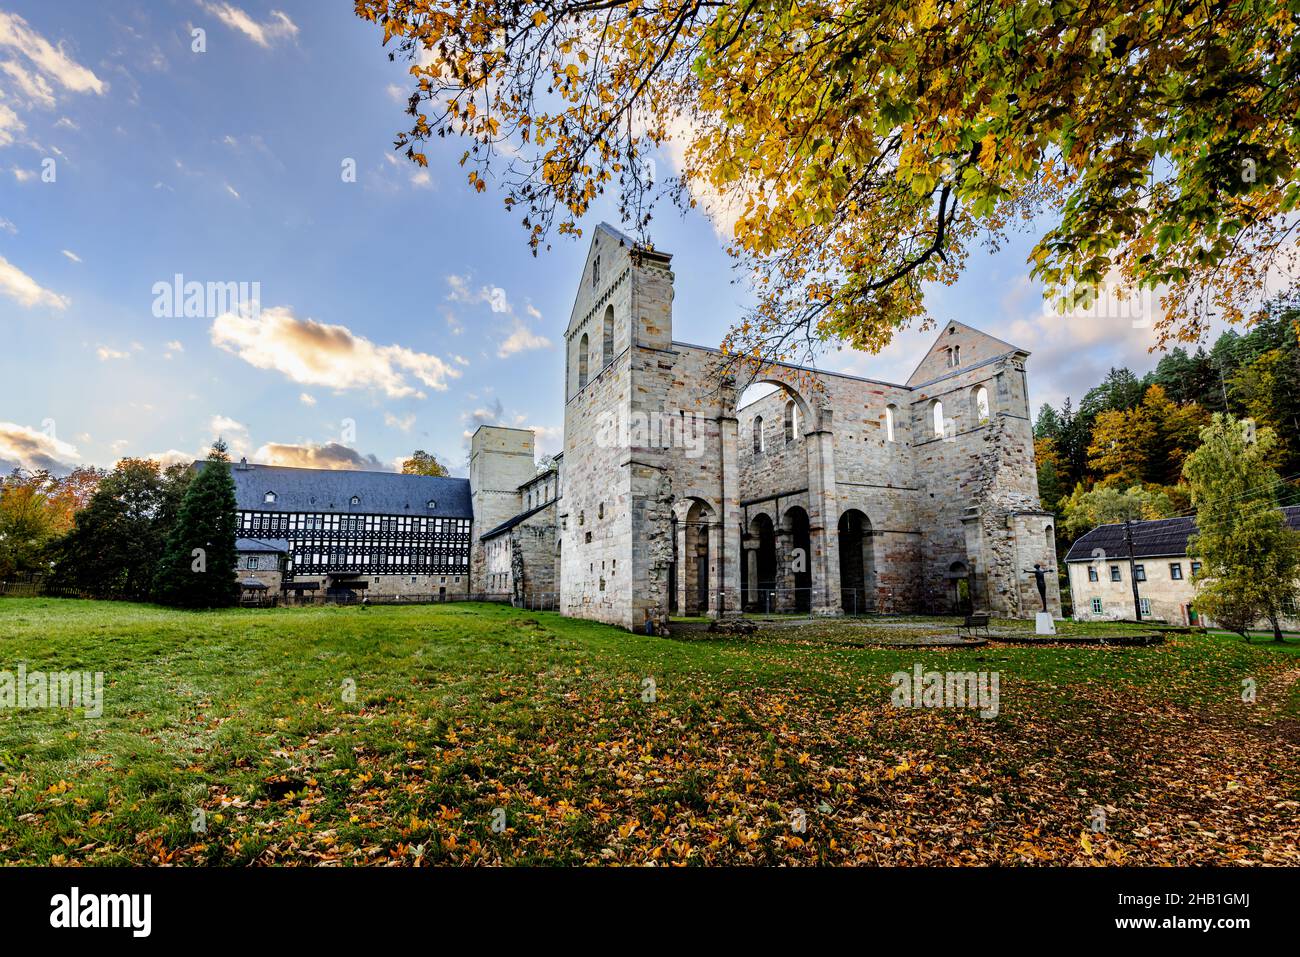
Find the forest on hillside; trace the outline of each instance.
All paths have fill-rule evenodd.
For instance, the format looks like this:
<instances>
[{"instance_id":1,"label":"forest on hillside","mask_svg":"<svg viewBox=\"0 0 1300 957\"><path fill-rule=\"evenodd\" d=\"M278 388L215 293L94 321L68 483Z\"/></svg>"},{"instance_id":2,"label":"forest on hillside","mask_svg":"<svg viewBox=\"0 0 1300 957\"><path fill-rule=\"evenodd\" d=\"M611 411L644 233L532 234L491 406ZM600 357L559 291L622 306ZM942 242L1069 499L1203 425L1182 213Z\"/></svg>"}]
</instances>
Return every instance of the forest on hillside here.
<instances>
[{"instance_id":1,"label":"forest on hillside","mask_svg":"<svg viewBox=\"0 0 1300 957\"><path fill-rule=\"evenodd\" d=\"M1200 432L1214 412L1225 412L1275 430L1279 440L1272 464L1281 477L1277 491L1281 504L1300 504L1300 299L1291 294L1272 301L1266 317L1243 332L1227 329L1209 349L1176 347L1164 354L1155 369L1140 378L1127 368L1112 368L1103 381L1086 393L1076 407L1068 397L1059 408L1043 405L1034 426L1041 506L1057 514L1060 550L1095 525L1132 519L1157 519L1193 513L1182 465L1199 444Z\"/></svg>"}]
</instances>

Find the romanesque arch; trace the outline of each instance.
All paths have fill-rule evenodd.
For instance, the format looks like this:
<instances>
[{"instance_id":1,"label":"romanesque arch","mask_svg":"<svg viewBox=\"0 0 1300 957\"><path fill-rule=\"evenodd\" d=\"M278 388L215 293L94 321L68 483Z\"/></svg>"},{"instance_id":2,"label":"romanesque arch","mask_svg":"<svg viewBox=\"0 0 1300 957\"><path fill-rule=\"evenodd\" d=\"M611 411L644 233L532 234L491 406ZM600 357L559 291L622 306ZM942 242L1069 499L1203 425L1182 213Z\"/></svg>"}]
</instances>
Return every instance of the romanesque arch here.
<instances>
[{"instance_id":1,"label":"romanesque arch","mask_svg":"<svg viewBox=\"0 0 1300 957\"><path fill-rule=\"evenodd\" d=\"M812 607L814 580L812 556L811 524L808 512L799 505L787 508L782 519L782 524L789 537L790 549L788 556L778 556L778 560L788 561L792 586L790 604L795 612L809 612Z\"/></svg>"},{"instance_id":2,"label":"romanesque arch","mask_svg":"<svg viewBox=\"0 0 1300 957\"><path fill-rule=\"evenodd\" d=\"M715 607L718 590L716 562L720 551L718 538L722 531L714 506L704 499L694 496L681 498L674 503L671 521L674 549L671 572L677 581L670 588L670 606L675 614L691 616L708 614Z\"/></svg>"},{"instance_id":3,"label":"romanesque arch","mask_svg":"<svg viewBox=\"0 0 1300 957\"><path fill-rule=\"evenodd\" d=\"M838 541L841 588L841 606L847 614L864 614L876 611L876 566L873 546L871 521L867 515L855 508L844 511L838 523Z\"/></svg>"},{"instance_id":4,"label":"romanesque arch","mask_svg":"<svg viewBox=\"0 0 1300 957\"><path fill-rule=\"evenodd\" d=\"M756 612L771 612L776 610L777 569L776 530L772 517L765 512L759 512L750 518L744 548L746 559L743 569L744 575L745 608Z\"/></svg>"}]
</instances>

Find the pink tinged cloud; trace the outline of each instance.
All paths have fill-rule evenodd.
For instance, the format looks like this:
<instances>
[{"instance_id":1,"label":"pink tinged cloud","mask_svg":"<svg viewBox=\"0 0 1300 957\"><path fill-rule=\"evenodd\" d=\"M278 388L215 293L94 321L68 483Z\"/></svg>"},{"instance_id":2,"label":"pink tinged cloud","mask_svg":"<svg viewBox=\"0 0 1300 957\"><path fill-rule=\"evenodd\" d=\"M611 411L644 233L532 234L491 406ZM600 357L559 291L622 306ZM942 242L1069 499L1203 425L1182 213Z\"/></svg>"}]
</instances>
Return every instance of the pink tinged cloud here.
<instances>
[{"instance_id":1,"label":"pink tinged cloud","mask_svg":"<svg viewBox=\"0 0 1300 957\"><path fill-rule=\"evenodd\" d=\"M257 315L226 313L214 320L209 334L214 345L261 369L279 372L297 384L324 386L342 390L355 389L378 390L393 398L425 395L411 380L436 391L446 391L449 379L460 377L461 372L438 357L396 345L380 346L342 326L296 318L288 307L265 308Z\"/></svg>"}]
</instances>

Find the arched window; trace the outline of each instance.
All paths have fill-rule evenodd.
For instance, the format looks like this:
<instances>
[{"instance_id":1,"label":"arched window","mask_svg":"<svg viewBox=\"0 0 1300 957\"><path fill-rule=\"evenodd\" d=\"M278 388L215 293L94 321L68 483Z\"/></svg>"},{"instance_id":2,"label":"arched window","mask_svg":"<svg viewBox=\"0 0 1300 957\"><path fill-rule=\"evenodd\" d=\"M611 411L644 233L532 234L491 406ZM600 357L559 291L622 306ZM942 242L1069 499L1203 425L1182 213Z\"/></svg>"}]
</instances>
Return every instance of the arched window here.
<instances>
[{"instance_id":1,"label":"arched window","mask_svg":"<svg viewBox=\"0 0 1300 957\"><path fill-rule=\"evenodd\" d=\"M979 386L976 390L974 396L974 410L977 423L981 424L987 422L990 417L990 410L988 393L985 387Z\"/></svg>"},{"instance_id":2,"label":"arched window","mask_svg":"<svg viewBox=\"0 0 1300 957\"><path fill-rule=\"evenodd\" d=\"M933 428L935 436L941 438L945 435L944 414L943 405L941 401L935 400L932 405L932 414Z\"/></svg>"},{"instance_id":3,"label":"arched window","mask_svg":"<svg viewBox=\"0 0 1300 957\"><path fill-rule=\"evenodd\" d=\"M600 275L600 256L598 255L593 259L592 272L592 284L594 288L597 284L598 286Z\"/></svg>"},{"instance_id":4,"label":"arched window","mask_svg":"<svg viewBox=\"0 0 1300 957\"><path fill-rule=\"evenodd\" d=\"M614 353L614 314L612 304L606 308L604 317L603 342L602 367L606 367L612 362Z\"/></svg>"},{"instance_id":5,"label":"arched window","mask_svg":"<svg viewBox=\"0 0 1300 957\"><path fill-rule=\"evenodd\" d=\"M798 408L796 404L793 400L788 400L785 406L784 419L784 431L785 441L789 443L799 436Z\"/></svg>"},{"instance_id":6,"label":"arched window","mask_svg":"<svg viewBox=\"0 0 1300 957\"><path fill-rule=\"evenodd\" d=\"M763 432L763 421L761 416L756 416L753 423L753 449L755 454L760 454L764 452L765 446Z\"/></svg>"},{"instance_id":7,"label":"arched window","mask_svg":"<svg viewBox=\"0 0 1300 957\"><path fill-rule=\"evenodd\" d=\"M588 335L584 333L579 343L578 364L578 385L579 389L585 388L588 381L588 362L589 342Z\"/></svg>"},{"instance_id":8,"label":"arched window","mask_svg":"<svg viewBox=\"0 0 1300 957\"><path fill-rule=\"evenodd\" d=\"M895 423L896 407L892 404L887 406L885 411L886 429L886 437L888 442L893 442L896 440L895 431Z\"/></svg>"}]
</instances>

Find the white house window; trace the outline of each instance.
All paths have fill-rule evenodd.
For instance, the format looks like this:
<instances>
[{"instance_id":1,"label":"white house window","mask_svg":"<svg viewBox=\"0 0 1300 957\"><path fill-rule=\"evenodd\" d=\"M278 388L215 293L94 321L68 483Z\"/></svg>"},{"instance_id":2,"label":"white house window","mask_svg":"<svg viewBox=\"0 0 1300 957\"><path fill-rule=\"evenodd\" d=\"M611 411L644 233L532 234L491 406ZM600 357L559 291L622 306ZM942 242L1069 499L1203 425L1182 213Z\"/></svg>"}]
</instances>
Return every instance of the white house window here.
<instances>
[{"instance_id":1,"label":"white house window","mask_svg":"<svg viewBox=\"0 0 1300 957\"><path fill-rule=\"evenodd\" d=\"M258 556L249 556L246 560L246 570L258 570L259 564Z\"/></svg>"},{"instance_id":2,"label":"white house window","mask_svg":"<svg viewBox=\"0 0 1300 957\"><path fill-rule=\"evenodd\" d=\"M1171 580L1182 580L1183 576L1181 563L1171 563L1169 567L1170 569L1170 576Z\"/></svg>"},{"instance_id":3,"label":"white house window","mask_svg":"<svg viewBox=\"0 0 1300 957\"><path fill-rule=\"evenodd\" d=\"M885 410L886 430L886 436L888 442L895 442L895 407L892 405L888 405Z\"/></svg>"},{"instance_id":4,"label":"white house window","mask_svg":"<svg viewBox=\"0 0 1300 957\"><path fill-rule=\"evenodd\" d=\"M437 504L435 500L430 499L427 503L427 508L431 510L436 508Z\"/></svg>"},{"instance_id":5,"label":"white house window","mask_svg":"<svg viewBox=\"0 0 1300 957\"><path fill-rule=\"evenodd\" d=\"M360 504L360 500L359 496L351 496L350 503L351 505L356 506Z\"/></svg>"},{"instance_id":6,"label":"white house window","mask_svg":"<svg viewBox=\"0 0 1300 957\"><path fill-rule=\"evenodd\" d=\"M1091 601L1092 612L1099 615L1103 613L1103 608L1102 599L1098 598L1093 598Z\"/></svg>"},{"instance_id":7,"label":"white house window","mask_svg":"<svg viewBox=\"0 0 1300 957\"><path fill-rule=\"evenodd\" d=\"M1141 612L1143 616L1151 616L1151 609L1150 600L1147 598L1141 598L1139 603Z\"/></svg>"},{"instance_id":8,"label":"white house window","mask_svg":"<svg viewBox=\"0 0 1300 957\"><path fill-rule=\"evenodd\" d=\"M933 428L935 436L941 438L945 435L944 426L944 413L942 401L935 400L932 407Z\"/></svg>"},{"instance_id":9,"label":"white house window","mask_svg":"<svg viewBox=\"0 0 1300 957\"><path fill-rule=\"evenodd\" d=\"M1116 565L1112 565L1110 568L1110 578L1112 582L1120 582L1122 579L1120 566Z\"/></svg>"},{"instance_id":10,"label":"white house window","mask_svg":"<svg viewBox=\"0 0 1300 957\"><path fill-rule=\"evenodd\" d=\"M763 430L763 421L761 416L756 416L753 423L753 449L755 454L762 454L765 450L765 444Z\"/></svg>"},{"instance_id":11,"label":"white house window","mask_svg":"<svg viewBox=\"0 0 1300 957\"><path fill-rule=\"evenodd\" d=\"M267 491L264 496L264 503L275 503L277 499L276 493L272 491Z\"/></svg>"},{"instance_id":12,"label":"white house window","mask_svg":"<svg viewBox=\"0 0 1300 957\"><path fill-rule=\"evenodd\" d=\"M1134 567L1134 576L1136 581L1141 582L1146 582L1146 577L1145 568L1143 564L1136 564Z\"/></svg>"},{"instance_id":13,"label":"white house window","mask_svg":"<svg viewBox=\"0 0 1300 957\"><path fill-rule=\"evenodd\" d=\"M1097 567L1090 565L1088 568L1088 580L1091 582L1097 582L1099 579Z\"/></svg>"}]
</instances>

